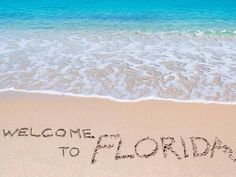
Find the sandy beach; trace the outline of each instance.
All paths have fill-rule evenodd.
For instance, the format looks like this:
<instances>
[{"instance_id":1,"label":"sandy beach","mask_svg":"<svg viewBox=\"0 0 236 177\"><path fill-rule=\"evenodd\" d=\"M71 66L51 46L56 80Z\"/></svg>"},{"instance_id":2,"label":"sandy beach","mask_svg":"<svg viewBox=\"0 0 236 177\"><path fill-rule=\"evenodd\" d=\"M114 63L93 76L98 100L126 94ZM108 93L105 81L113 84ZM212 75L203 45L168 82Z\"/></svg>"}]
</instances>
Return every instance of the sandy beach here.
<instances>
[{"instance_id":1,"label":"sandy beach","mask_svg":"<svg viewBox=\"0 0 236 177\"><path fill-rule=\"evenodd\" d=\"M235 135L236 119L236 105L191 103L180 103L169 101L152 100L136 102L118 102L106 99L96 98L88 98L42 94L14 92L0 92L0 177L76 177L80 176L89 177L126 177L130 176L141 177L145 176L152 177L156 176L169 177L179 176L184 177L214 177L218 176L225 177L231 177L236 175L236 139Z\"/></svg>"},{"instance_id":2,"label":"sandy beach","mask_svg":"<svg viewBox=\"0 0 236 177\"><path fill-rule=\"evenodd\" d=\"M236 177L236 0L123 0L118 1L112 0L55 0L0 0L0 165L0 177Z\"/></svg>"}]
</instances>

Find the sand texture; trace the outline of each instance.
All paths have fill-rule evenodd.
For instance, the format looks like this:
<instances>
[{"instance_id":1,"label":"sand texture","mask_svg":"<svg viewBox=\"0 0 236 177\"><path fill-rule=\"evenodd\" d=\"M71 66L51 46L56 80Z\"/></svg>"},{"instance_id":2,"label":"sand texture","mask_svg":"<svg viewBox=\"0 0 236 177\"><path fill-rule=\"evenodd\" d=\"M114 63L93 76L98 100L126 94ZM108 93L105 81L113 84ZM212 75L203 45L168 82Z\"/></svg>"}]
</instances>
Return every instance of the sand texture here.
<instances>
[{"instance_id":1,"label":"sand texture","mask_svg":"<svg viewBox=\"0 0 236 177\"><path fill-rule=\"evenodd\" d=\"M110 100L95 98L88 98L13 92L1 92L0 97L0 177L132 177L215 177L231 177L236 176L236 105L185 103L152 100L137 102L117 102ZM14 135L6 134L9 129ZM79 129L78 133L72 132Z\"/></svg>"}]
</instances>

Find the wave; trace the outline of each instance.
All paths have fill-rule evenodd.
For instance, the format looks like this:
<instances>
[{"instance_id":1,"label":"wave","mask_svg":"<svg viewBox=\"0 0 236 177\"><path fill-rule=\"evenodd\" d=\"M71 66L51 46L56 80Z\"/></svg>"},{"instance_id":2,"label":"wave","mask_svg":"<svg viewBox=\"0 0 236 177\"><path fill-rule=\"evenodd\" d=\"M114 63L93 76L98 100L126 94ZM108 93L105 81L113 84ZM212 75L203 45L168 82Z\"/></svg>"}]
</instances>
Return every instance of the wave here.
<instances>
[{"instance_id":1,"label":"wave","mask_svg":"<svg viewBox=\"0 0 236 177\"><path fill-rule=\"evenodd\" d=\"M118 99L133 100L150 97L167 99L190 100L204 100L209 101L232 102L236 102L236 67L235 63L236 55L236 37L229 36L187 35L178 34L131 32L126 31L114 32L47 32L45 33L28 31L27 33L1 33L0 48L0 89L5 89L13 87L17 89L30 90L50 90L62 93L69 93L85 95L94 95L109 96Z\"/></svg>"},{"instance_id":2,"label":"wave","mask_svg":"<svg viewBox=\"0 0 236 177\"><path fill-rule=\"evenodd\" d=\"M146 101L168 101L180 103L191 103L208 104L212 104L231 105L236 105L236 102L223 102L215 101L197 100L182 100L167 98L161 98L151 97L141 98L133 100L125 99L118 99L110 96L92 95L75 94L71 93L65 93L53 91L34 90L24 90L12 88L7 88L9 89L0 89L0 93L6 93L6 94L10 92L32 94L41 94L50 95L67 96L85 98L96 98L109 100L117 102L122 102L126 103L128 102L132 103Z\"/></svg>"},{"instance_id":3,"label":"wave","mask_svg":"<svg viewBox=\"0 0 236 177\"><path fill-rule=\"evenodd\" d=\"M180 34L197 35L201 34L208 35L230 35L235 36L236 32L236 20L229 21L219 20L211 20L213 21L205 20L176 20L144 21L128 21L130 20L119 21L108 19L104 20L94 19L82 19L78 20L74 19L48 19L50 20L42 19L33 19L29 20L25 19L24 20L6 19L0 19L0 31L3 32L25 32L37 31L44 32L55 32L53 33L62 32L87 32L89 31L94 33L97 32L131 32L154 33L160 33L171 34L176 33Z\"/></svg>"}]
</instances>

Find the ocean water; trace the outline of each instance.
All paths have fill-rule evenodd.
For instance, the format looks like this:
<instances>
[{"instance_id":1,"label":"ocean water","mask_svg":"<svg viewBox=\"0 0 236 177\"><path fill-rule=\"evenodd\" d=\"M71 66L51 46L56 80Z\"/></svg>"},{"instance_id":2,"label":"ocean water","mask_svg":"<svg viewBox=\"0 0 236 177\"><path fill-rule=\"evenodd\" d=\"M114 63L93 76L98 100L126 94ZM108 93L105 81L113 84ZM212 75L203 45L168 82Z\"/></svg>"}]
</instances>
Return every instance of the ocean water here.
<instances>
[{"instance_id":1,"label":"ocean water","mask_svg":"<svg viewBox=\"0 0 236 177\"><path fill-rule=\"evenodd\" d=\"M36 90L84 95L95 95L111 97L122 100L126 99L133 100L150 97L157 98L187 100L230 102L236 102L236 0L122 0L118 1L112 0L22 0L0 0L0 89L7 89L12 88L32 91Z\"/></svg>"},{"instance_id":2,"label":"ocean water","mask_svg":"<svg viewBox=\"0 0 236 177\"><path fill-rule=\"evenodd\" d=\"M236 0L121 0L117 1L113 0L32 0L0 0L0 29L42 29L71 30L86 29L125 30L130 29L144 31L184 31L182 30L192 31L205 30L211 32L235 33L236 19Z\"/></svg>"}]
</instances>

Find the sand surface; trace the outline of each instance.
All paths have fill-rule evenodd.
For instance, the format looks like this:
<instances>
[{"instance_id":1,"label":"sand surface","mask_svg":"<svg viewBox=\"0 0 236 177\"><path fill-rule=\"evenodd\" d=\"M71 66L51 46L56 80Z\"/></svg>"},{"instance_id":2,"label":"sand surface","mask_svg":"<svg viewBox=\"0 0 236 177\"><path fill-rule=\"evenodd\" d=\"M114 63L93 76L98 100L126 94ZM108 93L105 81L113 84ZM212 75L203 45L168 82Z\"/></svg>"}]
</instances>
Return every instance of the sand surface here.
<instances>
[{"instance_id":1,"label":"sand surface","mask_svg":"<svg viewBox=\"0 0 236 177\"><path fill-rule=\"evenodd\" d=\"M131 103L127 102L117 102L105 99L62 96L11 92L0 93L0 177L131 177L159 177L229 177L236 176L236 126L236 105L188 103L180 103L154 100ZM4 136L4 131L19 129L14 136ZM74 133L71 138L70 129L80 129L82 135ZM65 149L63 157L62 150L58 147L70 147ZM62 136L55 136L55 131ZM29 134L32 129L34 136ZM66 131L66 135L62 138L64 131ZM209 143L208 147L203 138ZM106 133L107 137L100 137ZM172 145L168 146L173 139ZM75 156L71 157L70 152ZM196 148L193 148L194 143Z\"/></svg>"}]
</instances>

